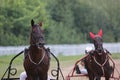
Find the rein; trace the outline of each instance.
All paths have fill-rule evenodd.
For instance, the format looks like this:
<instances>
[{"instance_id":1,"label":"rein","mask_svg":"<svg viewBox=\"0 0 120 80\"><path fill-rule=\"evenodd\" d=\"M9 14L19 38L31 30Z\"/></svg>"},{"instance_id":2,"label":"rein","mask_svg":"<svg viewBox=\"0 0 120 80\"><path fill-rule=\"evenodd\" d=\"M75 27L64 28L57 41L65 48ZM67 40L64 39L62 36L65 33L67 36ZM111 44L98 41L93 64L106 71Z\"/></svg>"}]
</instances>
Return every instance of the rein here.
<instances>
[{"instance_id":1,"label":"rein","mask_svg":"<svg viewBox=\"0 0 120 80\"><path fill-rule=\"evenodd\" d=\"M35 65L39 65L43 60L45 56L45 50L44 53L42 49L43 55L39 62L37 63L32 60L30 54L28 54L28 55L30 62L34 64Z\"/></svg>"},{"instance_id":2,"label":"rein","mask_svg":"<svg viewBox=\"0 0 120 80\"><path fill-rule=\"evenodd\" d=\"M103 64L100 64L96 59L94 55L93 58L96 64L97 64L101 67L103 74L104 77L105 73L105 72L103 67L106 63L108 60L108 56L106 54L106 58Z\"/></svg>"}]
</instances>

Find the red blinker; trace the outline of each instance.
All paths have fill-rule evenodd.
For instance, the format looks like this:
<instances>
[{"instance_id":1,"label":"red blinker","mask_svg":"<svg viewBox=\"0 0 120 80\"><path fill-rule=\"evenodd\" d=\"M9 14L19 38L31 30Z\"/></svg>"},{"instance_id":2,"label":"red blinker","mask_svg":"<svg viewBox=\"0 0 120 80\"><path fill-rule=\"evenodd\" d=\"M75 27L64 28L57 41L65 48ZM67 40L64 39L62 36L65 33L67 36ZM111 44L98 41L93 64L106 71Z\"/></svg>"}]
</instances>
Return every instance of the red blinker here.
<instances>
[{"instance_id":1,"label":"red blinker","mask_svg":"<svg viewBox=\"0 0 120 80\"><path fill-rule=\"evenodd\" d=\"M91 32L89 33L91 38L94 39L95 35Z\"/></svg>"},{"instance_id":2,"label":"red blinker","mask_svg":"<svg viewBox=\"0 0 120 80\"><path fill-rule=\"evenodd\" d=\"M102 37L102 29L100 29L98 33L98 34L96 34L96 35L91 32L89 32L91 38L94 39L95 36L98 35L98 36Z\"/></svg>"},{"instance_id":3,"label":"red blinker","mask_svg":"<svg viewBox=\"0 0 120 80\"><path fill-rule=\"evenodd\" d=\"M100 29L100 31L98 33L99 36L102 37L102 29Z\"/></svg>"}]
</instances>

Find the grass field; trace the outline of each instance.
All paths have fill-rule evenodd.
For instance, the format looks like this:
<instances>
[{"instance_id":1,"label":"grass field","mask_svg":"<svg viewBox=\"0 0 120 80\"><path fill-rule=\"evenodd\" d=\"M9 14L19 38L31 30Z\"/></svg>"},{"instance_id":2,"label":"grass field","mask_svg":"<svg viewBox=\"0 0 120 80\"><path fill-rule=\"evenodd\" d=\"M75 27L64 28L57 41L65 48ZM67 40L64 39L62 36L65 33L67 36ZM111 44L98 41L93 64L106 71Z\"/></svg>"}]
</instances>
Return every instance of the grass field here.
<instances>
[{"instance_id":1,"label":"grass field","mask_svg":"<svg viewBox=\"0 0 120 80\"><path fill-rule=\"evenodd\" d=\"M84 56L84 55L69 56L64 56L60 55L59 57L58 55L59 62L60 60L60 64L62 71L66 72L65 71L65 69L69 67L69 66L73 66L76 61L80 59L80 58ZM0 79L3 75L3 74L7 68L11 59L16 55L3 55L5 56L0 56ZM14 60L13 65L16 69L17 67L18 72L16 76L14 77L18 77L21 72L24 71L23 65L23 61L24 59L23 55L20 55L19 57ZM51 62L50 69L55 68L56 68L56 63L55 59L51 57ZM118 53L114 54L112 54L112 58L115 59L120 59L120 54ZM66 73L68 73L67 70Z\"/></svg>"}]
</instances>

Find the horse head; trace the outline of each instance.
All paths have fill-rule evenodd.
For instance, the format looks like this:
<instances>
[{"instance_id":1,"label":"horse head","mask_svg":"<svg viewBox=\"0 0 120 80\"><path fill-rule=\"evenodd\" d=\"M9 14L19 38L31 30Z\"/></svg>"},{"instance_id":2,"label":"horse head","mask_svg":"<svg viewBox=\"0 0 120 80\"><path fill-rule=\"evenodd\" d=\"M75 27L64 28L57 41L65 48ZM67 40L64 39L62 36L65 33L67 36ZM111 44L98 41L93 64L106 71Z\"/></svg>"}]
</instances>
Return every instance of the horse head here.
<instances>
[{"instance_id":1,"label":"horse head","mask_svg":"<svg viewBox=\"0 0 120 80\"><path fill-rule=\"evenodd\" d=\"M31 25L32 27L30 39L30 44L37 47L38 48L44 47L43 46L45 43L43 32L41 28L42 26L42 22L38 23L40 24L35 24L33 19L32 21L31 19Z\"/></svg>"},{"instance_id":2,"label":"horse head","mask_svg":"<svg viewBox=\"0 0 120 80\"><path fill-rule=\"evenodd\" d=\"M102 34L102 29L99 29L101 30L97 33L99 34L94 34L91 32L89 33L91 38L92 38L92 39L94 43L95 51L100 55L102 55L103 50L104 51L103 47Z\"/></svg>"}]
</instances>

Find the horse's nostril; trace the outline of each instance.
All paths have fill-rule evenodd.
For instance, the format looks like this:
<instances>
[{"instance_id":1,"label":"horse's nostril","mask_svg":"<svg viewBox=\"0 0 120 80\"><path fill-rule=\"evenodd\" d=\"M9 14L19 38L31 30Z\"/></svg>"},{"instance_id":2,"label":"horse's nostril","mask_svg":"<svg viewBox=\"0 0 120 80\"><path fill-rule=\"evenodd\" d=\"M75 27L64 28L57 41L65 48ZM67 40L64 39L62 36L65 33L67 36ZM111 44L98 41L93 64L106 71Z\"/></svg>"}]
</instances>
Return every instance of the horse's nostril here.
<instances>
[{"instance_id":1,"label":"horse's nostril","mask_svg":"<svg viewBox=\"0 0 120 80\"><path fill-rule=\"evenodd\" d=\"M39 43L39 46L43 46L45 44L43 43Z\"/></svg>"},{"instance_id":2,"label":"horse's nostril","mask_svg":"<svg viewBox=\"0 0 120 80\"><path fill-rule=\"evenodd\" d=\"M39 45L42 45L40 42Z\"/></svg>"}]
</instances>

